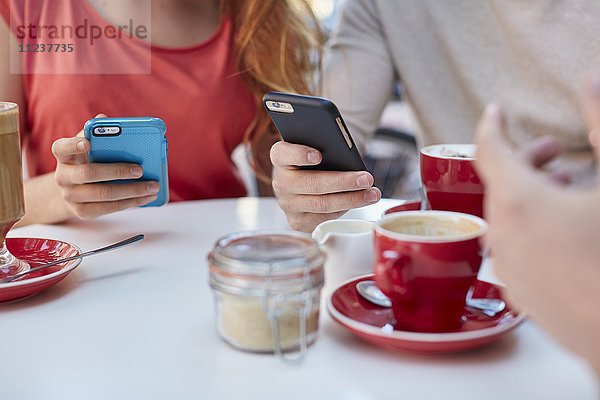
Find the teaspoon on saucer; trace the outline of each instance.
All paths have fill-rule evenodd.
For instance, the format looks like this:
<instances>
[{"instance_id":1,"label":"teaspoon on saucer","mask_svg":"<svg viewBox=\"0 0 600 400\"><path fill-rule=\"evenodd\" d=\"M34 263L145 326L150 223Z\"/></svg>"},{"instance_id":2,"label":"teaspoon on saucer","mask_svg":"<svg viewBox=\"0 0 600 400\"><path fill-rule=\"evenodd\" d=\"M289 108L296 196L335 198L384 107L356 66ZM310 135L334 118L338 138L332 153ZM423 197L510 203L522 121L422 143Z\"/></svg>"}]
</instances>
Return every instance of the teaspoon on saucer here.
<instances>
[{"instance_id":1,"label":"teaspoon on saucer","mask_svg":"<svg viewBox=\"0 0 600 400\"><path fill-rule=\"evenodd\" d=\"M5 283L9 283L29 274L35 272L45 269L49 267L65 263L66 262L114 250L135 243L144 239L144 234L140 234L114 244L79 254L75 256L63 258L19 273L8 277L0 281L0 284Z\"/></svg>"},{"instance_id":2,"label":"teaspoon on saucer","mask_svg":"<svg viewBox=\"0 0 600 400\"><path fill-rule=\"evenodd\" d=\"M392 306L391 300L377 287L374 281L370 280L365 280L356 284L356 290L363 298L378 306L389 308ZM477 298L478 299L472 298L472 290L470 290L467 296L466 302L466 306L481 312L490 317L493 317L505 309L506 305L504 301L499 299Z\"/></svg>"}]
</instances>

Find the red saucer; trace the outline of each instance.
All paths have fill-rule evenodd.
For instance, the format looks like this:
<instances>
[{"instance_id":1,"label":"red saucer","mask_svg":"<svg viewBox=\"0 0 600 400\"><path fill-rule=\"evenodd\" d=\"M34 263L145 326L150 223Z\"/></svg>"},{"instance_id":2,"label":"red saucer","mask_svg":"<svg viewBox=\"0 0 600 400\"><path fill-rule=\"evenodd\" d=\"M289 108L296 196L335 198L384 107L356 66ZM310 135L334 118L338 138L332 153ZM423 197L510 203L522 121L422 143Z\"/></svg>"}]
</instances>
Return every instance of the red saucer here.
<instances>
[{"instance_id":1,"label":"red saucer","mask_svg":"<svg viewBox=\"0 0 600 400\"><path fill-rule=\"evenodd\" d=\"M375 276L371 274L355 278L340 285L328 300L327 306L330 314L335 321L354 334L365 340L380 346L391 347L397 349L424 352L450 352L466 350L482 346L500 339L503 335L517 327L525 318L524 314L511 309L507 306L505 310L494 317L489 317L479 313L475 314L465 309L465 321L460 329L456 331L440 333L424 333L395 330L393 326L395 321L391 309L377 306L362 298L355 289L357 283L364 280L373 280ZM474 286L473 298L502 298L499 288L489 283L477 281Z\"/></svg>"},{"instance_id":2,"label":"red saucer","mask_svg":"<svg viewBox=\"0 0 600 400\"><path fill-rule=\"evenodd\" d=\"M30 264L31 268L60 259L76 255L81 253L80 249L76 246L65 242L48 239L26 238L6 238L7 247L12 254L16 257L26 261ZM64 279L68 274L80 264L81 260L75 260L26 275L23 279L8 283L0 283L0 302L12 301L24 298L40 292Z\"/></svg>"}]
</instances>

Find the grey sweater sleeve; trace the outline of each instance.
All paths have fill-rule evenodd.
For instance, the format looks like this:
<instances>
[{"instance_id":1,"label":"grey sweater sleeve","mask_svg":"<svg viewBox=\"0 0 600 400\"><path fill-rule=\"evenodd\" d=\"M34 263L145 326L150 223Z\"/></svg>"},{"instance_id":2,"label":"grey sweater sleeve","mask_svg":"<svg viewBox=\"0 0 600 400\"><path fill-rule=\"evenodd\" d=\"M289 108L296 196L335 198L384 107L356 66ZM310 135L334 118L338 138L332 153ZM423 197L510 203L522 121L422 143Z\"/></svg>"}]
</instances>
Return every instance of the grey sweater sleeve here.
<instances>
[{"instance_id":1,"label":"grey sweater sleeve","mask_svg":"<svg viewBox=\"0 0 600 400\"><path fill-rule=\"evenodd\" d=\"M363 148L366 141L375 131L385 106L390 97L395 75L386 40L381 27L376 0L347 0L343 6L338 27L327 49L324 61L324 72L321 84L322 95L333 100L340 110L359 148Z\"/></svg>"}]
</instances>

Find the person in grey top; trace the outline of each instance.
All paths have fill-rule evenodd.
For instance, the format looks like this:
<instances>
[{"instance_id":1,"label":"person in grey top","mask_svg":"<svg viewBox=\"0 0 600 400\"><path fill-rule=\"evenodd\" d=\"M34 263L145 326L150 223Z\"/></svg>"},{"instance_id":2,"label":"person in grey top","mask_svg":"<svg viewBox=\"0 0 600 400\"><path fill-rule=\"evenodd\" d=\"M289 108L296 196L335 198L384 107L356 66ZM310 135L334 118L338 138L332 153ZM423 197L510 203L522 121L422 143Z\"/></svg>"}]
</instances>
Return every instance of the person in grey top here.
<instances>
[{"instance_id":1,"label":"person in grey top","mask_svg":"<svg viewBox=\"0 0 600 400\"><path fill-rule=\"evenodd\" d=\"M323 92L337 103L355 136L363 142L374 131L394 80L401 79L420 123L419 144L473 142L475 131L478 146L477 167L486 186L485 210L491 228L486 239L494 257L494 270L505 283L508 298L563 344L588 361L600 377L600 319L596 308L600 301L600 249L598 245L600 218L600 184L594 183L600 156L600 2L593 0L452 0L347 0L336 36L331 43L325 69ZM318 222L337 217L347 210L378 201L380 194L368 173L298 171L298 165L318 164L322 156L313 149L279 142L270 153L275 167L275 190L293 228L310 231ZM596 74L579 90L588 73ZM582 186L566 184L566 176Z\"/></svg>"},{"instance_id":2,"label":"person in grey top","mask_svg":"<svg viewBox=\"0 0 600 400\"><path fill-rule=\"evenodd\" d=\"M417 137L419 145L439 143L472 143L478 118L487 103L494 101L501 105L509 115L510 141L519 146L545 135L550 135L558 141L564 151L562 156L551 164L551 168L568 171L574 182L588 182L594 175L594 163L590 144L578 110L579 87L586 73L600 66L600 2L593 0L539 0L535 1L497 0L347 0L343 5L338 26L326 53L321 93L336 103L357 142L364 144L375 131L395 81L401 80L420 127ZM298 170L298 166L320 163L321 155L312 149L278 142L272 149L271 158L274 165L274 189L292 228L309 232L322 221L339 217L349 209L377 202L382 194L373 186L373 177L366 172L321 172Z\"/></svg>"}]
</instances>

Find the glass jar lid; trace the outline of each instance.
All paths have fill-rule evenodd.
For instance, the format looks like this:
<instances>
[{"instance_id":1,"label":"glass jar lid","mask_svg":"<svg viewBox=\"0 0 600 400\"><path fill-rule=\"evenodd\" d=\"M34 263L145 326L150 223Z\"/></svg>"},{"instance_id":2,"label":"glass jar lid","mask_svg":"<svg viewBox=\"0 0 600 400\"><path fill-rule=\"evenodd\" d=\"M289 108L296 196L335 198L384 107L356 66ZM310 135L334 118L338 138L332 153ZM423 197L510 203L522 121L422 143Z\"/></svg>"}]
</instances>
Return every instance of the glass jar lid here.
<instances>
[{"instance_id":1,"label":"glass jar lid","mask_svg":"<svg viewBox=\"0 0 600 400\"><path fill-rule=\"evenodd\" d=\"M211 284L225 290L238 292L247 290L258 291L266 289L284 289L301 288L307 286L319 288L323 286L323 267L325 256L310 236L296 232L266 231L251 231L230 234L218 240L213 251L209 254L208 259L210 264Z\"/></svg>"}]
</instances>

